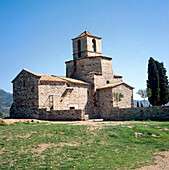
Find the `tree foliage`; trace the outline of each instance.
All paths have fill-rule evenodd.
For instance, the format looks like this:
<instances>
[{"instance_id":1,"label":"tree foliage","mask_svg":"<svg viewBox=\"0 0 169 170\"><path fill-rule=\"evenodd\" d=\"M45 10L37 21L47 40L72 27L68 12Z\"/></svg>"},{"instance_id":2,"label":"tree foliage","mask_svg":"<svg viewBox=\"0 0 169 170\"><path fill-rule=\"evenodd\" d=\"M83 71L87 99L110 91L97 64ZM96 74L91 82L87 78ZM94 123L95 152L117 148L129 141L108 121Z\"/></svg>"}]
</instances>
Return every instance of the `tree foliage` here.
<instances>
[{"instance_id":1,"label":"tree foliage","mask_svg":"<svg viewBox=\"0 0 169 170\"><path fill-rule=\"evenodd\" d=\"M118 106L118 102L120 102L124 96L123 95L122 93L118 93L114 92L113 95L114 99L117 103Z\"/></svg>"},{"instance_id":2,"label":"tree foliage","mask_svg":"<svg viewBox=\"0 0 169 170\"><path fill-rule=\"evenodd\" d=\"M150 97L151 97L151 93L152 95L151 90L152 89L148 88L146 89L139 89L137 93L138 95L139 93L140 97L144 99L144 107L145 105L145 98Z\"/></svg>"},{"instance_id":3,"label":"tree foliage","mask_svg":"<svg viewBox=\"0 0 169 170\"><path fill-rule=\"evenodd\" d=\"M163 63L160 63L152 58L153 57L150 57L148 65L148 73L147 88L150 89L151 89L151 96L148 96L148 99L150 103L154 106L154 105L158 105L167 104L168 102L169 97L168 86L168 79L166 75L166 70Z\"/></svg>"},{"instance_id":4,"label":"tree foliage","mask_svg":"<svg viewBox=\"0 0 169 170\"><path fill-rule=\"evenodd\" d=\"M3 115L4 114L0 112L0 119Z\"/></svg>"},{"instance_id":5,"label":"tree foliage","mask_svg":"<svg viewBox=\"0 0 169 170\"><path fill-rule=\"evenodd\" d=\"M160 95L160 99L158 103L158 105L167 104L168 102L169 97L168 88L168 77L166 75L166 68L165 70L164 65L163 63L159 63L157 60L156 63L159 73L159 79Z\"/></svg>"}]
</instances>

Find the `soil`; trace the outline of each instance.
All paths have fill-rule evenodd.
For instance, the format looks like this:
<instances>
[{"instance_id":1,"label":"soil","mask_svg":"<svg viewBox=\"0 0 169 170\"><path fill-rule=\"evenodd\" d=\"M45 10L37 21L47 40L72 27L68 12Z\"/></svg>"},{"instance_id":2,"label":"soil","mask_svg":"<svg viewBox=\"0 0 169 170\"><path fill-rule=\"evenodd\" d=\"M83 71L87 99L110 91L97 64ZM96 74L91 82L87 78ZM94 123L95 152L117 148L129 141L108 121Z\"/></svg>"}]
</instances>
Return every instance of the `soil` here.
<instances>
[{"instance_id":1,"label":"soil","mask_svg":"<svg viewBox=\"0 0 169 170\"><path fill-rule=\"evenodd\" d=\"M154 154L158 156L155 156L156 160L156 162L155 160L156 165L151 165L147 166L137 169L138 170L169 170L169 151L164 151L166 152L162 152L156 153Z\"/></svg>"}]
</instances>

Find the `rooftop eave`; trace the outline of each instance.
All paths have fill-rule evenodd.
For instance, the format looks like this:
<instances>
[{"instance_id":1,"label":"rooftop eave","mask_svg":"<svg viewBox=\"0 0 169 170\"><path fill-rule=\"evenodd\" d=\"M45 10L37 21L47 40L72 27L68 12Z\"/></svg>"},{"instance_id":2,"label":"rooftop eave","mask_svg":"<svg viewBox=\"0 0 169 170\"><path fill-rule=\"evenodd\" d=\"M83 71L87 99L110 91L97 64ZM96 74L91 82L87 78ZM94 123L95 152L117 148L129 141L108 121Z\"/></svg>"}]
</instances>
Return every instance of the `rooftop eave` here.
<instances>
[{"instance_id":1,"label":"rooftop eave","mask_svg":"<svg viewBox=\"0 0 169 170\"><path fill-rule=\"evenodd\" d=\"M114 75L115 78L122 78L124 76L118 75Z\"/></svg>"},{"instance_id":2,"label":"rooftop eave","mask_svg":"<svg viewBox=\"0 0 169 170\"><path fill-rule=\"evenodd\" d=\"M73 40L78 39L85 36L93 37L99 39L101 39L101 37L98 37L90 33L90 32L86 30L87 31L85 31L79 35L79 36L72 39Z\"/></svg>"},{"instance_id":3,"label":"rooftop eave","mask_svg":"<svg viewBox=\"0 0 169 170\"><path fill-rule=\"evenodd\" d=\"M82 37L86 36L95 38L100 39L102 39L102 37L100 37L89 35L83 35L85 36L80 36L79 38L79 36L75 38L70 39L73 40L80 39Z\"/></svg>"},{"instance_id":4,"label":"rooftop eave","mask_svg":"<svg viewBox=\"0 0 169 170\"><path fill-rule=\"evenodd\" d=\"M112 88L114 88L118 86L123 84L127 86L132 89L133 89L135 88L131 86L124 82L120 82L116 84L113 84L107 85L96 89L98 90L102 90Z\"/></svg>"},{"instance_id":5,"label":"rooftop eave","mask_svg":"<svg viewBox=\"0 0 169 170\"><path fill-rule=\"evenodd\" d=\"M25 71L33 75L34 76L39 77L40 79L41 75L37 74L26 69L22 69L19 73L11 82L12 84L22 72Z\"/></svg>"},{"instance_id":6,"label":"rooftop eave","mask_svg":"<svg viewBox=\"0 0 169 170\"><path fill-rule=\"evenodd\" d=\"M111 57L103 56L89 56L85 57L78 58L75 60L79 60L93 58L102 58L110 60L112 60L112 58ZM66 61L65 63L73 62L73 60L68 60L70 61Z\"/></svg>"}]
</instances>

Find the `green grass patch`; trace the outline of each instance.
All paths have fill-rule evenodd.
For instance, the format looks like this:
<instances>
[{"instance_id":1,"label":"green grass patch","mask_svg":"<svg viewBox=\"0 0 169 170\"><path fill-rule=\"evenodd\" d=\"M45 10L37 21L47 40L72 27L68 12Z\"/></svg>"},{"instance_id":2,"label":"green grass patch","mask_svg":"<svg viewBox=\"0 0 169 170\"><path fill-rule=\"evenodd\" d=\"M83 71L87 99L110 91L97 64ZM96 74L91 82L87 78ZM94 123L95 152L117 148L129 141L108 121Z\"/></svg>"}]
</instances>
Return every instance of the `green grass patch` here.
<instances>
[{"instance_id":1,"label":"green grass patch","mask_svg":"<svg viewBox=\"0 0 169 170\"><path fill-rule=\"evenodd\" d=\"M147 165L154 164L154 157L153 153L156 152L169 150L169 130L169 122L144 122L138 123L129 121L129 124L126 124L114 126L108 125L109 126L103 125L102 129L93 128L89 126L84 126L60 124L28 123L18 123L7 126L1 125L0 128L0 169L42 169L40 168L49 169L98 169L132 169ZM133 127L128 128L129 125Z\"/></svg>"}]
</instances>

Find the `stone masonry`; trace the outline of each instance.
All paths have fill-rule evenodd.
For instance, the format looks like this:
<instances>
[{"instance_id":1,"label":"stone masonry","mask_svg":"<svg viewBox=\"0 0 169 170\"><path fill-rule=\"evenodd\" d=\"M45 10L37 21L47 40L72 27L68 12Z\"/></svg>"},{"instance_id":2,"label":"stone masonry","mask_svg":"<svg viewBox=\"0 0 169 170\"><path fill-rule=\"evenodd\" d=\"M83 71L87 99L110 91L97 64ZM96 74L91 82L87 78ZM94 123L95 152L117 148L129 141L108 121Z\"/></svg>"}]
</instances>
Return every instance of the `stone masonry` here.
<instances>
[{"instance_id":1,"label":"stone masonry","mask_svg":"<svg viewBox=\"0 0 169 170\"><path fill-rule=\"evenodd\" d=\"M165 121L169 121L169 106L157 106L155 107L148 107L130 108L121 108L115 107L111 109L107 110L105 110L105 112L101 114L101 116L104 120L115 121L119 121L136 120L152 120Z\"/></svg>"},{"instance_id":2,"label":"stone masonry","mask_svg":"<svg viewBox=\"0 0 169 170\"><path fill-rule=\"evenodd\" d=\"M95 36L87 31L85 31L77 37L72 39L73 43L73 60L66 61L66 77L53 75L49 75L37 74L25 69L20 72L12 82L13 84L13 103L11 109L10 116L13 118L32 118L54 120L81 120L88 116L91 118L102 118L106 114L110 113L114 107L125 108L129 108L133 107L133 87L122 81L122 76L114 74L112 66L112 58L106 56L102 56L101 41L101 37ZM121 93L125 96L120 103L116 103L113 98L113 92Z\"/></svg>"}]
</instances>

